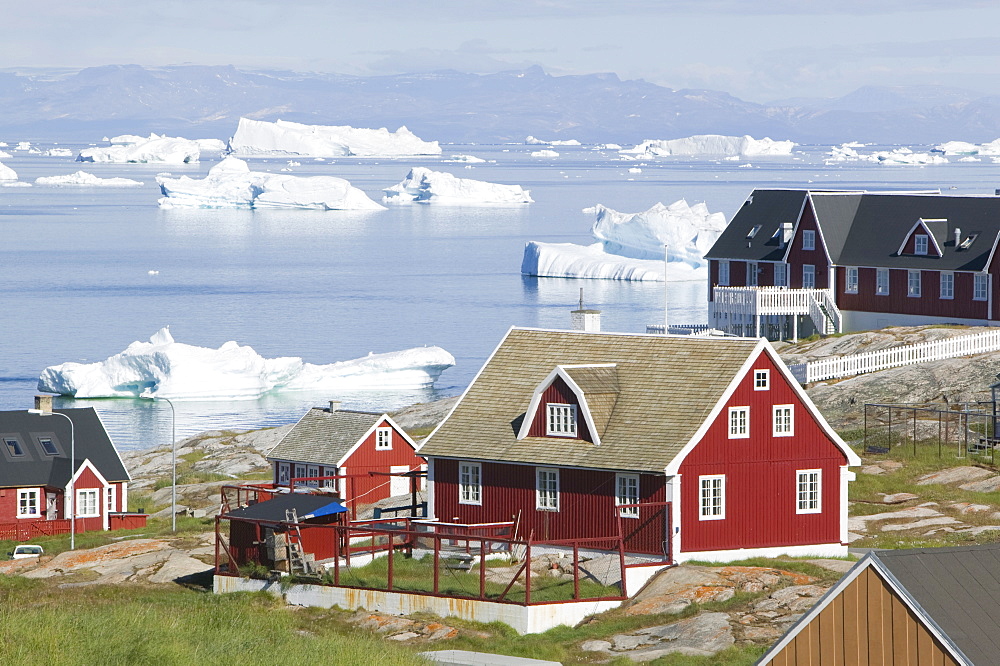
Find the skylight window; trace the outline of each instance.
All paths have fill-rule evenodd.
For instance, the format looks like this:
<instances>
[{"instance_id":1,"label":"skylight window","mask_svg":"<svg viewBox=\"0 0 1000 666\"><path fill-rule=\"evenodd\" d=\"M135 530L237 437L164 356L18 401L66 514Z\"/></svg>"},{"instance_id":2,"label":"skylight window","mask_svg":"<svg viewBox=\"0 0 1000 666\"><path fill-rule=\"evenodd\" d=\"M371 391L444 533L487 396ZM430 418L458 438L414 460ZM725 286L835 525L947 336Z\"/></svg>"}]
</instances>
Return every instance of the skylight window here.
<instances>
[{"instance_id":1,"label":"skylight window","mask_svg":"<svg viewBox=\"0 0 1000 666\"><path fill-rule=\"evenodd\" d=\"M755 237L762 227L761 223L753 226L751 230L747 233L746 238L748 239L752 239Z\"/></svg>"},{"instance_id":2,"label":"skylight window","mask_svg":"<svg viewBox=\"0 0 1000 666\"><path fill-rule=\"evenodd\" d=\"M961 242L958 249L964 250L969 248L979 235L976 233L971 234Z\"/></svg>"}]
</instances>

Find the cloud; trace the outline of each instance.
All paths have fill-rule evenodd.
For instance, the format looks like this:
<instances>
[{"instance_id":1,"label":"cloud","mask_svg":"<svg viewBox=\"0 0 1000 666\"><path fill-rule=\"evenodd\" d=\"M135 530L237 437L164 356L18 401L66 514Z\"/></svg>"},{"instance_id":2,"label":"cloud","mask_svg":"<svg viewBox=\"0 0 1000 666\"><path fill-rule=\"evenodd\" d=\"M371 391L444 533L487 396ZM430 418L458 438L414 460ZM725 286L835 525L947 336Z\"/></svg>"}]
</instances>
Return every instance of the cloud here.
<instances>
[{"instance_id":1,"label":"cloud","mask_svg":"<svg viewBox=\"0 0 1000 666\"><path fill-rule=\"evenodd\" d=\"M524 49L518 50L493 46L485 40L477 39L464 42L457 49L423 48L374 52L381 57L364 66L372 74L420 73L445 70L453 70L468 73L485 74L526 68L538 64L537 60L523 60L520 56L554 52L550 49ZM517 56L517 58L499 57L493 56Z\"/></svg>"}]
</instances>

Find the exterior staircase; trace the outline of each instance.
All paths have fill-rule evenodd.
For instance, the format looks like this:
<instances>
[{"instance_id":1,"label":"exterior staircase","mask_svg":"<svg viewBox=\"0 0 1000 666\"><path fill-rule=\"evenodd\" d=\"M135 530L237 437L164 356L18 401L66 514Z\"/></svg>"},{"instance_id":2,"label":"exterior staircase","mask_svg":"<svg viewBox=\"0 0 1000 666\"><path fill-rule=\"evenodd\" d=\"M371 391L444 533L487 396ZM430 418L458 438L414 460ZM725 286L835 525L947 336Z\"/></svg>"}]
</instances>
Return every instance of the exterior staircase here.
<instances>
[{"instance_id":1,"label":"exterior staircase","mask_svg":"<svg viewBox=\"0 0 1000 666\"><path fill-rule=\"evenodd\" d=\"M843 317L828 289L794 289L782 287L714 287L709 316L711 326L731 334L747 337L762 337L762 328L767 331L767 325L776 318L792 317L793 339L797 338L797 316L809 316L819 334L828 335L843 332Z\"/></svg>"}]
</instances>

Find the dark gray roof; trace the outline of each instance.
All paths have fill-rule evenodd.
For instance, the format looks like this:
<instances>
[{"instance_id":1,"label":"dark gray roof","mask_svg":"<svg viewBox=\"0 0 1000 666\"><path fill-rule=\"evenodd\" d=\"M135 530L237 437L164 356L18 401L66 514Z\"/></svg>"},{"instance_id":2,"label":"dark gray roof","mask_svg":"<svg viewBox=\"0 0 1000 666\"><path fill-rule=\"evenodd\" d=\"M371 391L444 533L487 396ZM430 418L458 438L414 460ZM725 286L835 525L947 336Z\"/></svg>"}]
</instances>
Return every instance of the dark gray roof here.
<instances>
[{"instance_id":1,"label":"dark gray roof","mask_svg":"<svg viewBox=\"0 0 1000 666\"><path fill-rule=\"evenodd\" d=\"M20 487L43 486L62 488L69 483L71 465L69 461L71 446L70 425L67 419L57 416L44 416L21 411L0 411L0 487ZM119 482L131 480L95 409L89 408L59 409L54 411L70 418L73 422L76 466L88 459L109 482ZM13 456L1 439L7 437L16 438L23 452L22 456ZM55 456L46 455L38 440L50 437L58 452Z\"/></svg>"},{"instance_id":2,"label":"dark gray roof","mask_svg":"<svg viewBox=\"0 0 1000 666\"><path fill-rule=\"evenodd\" d=\"M386 415L382 414L345 410L330 411L322 408L312 408L299 421L267 455L268 460L280 460L334 466L341 460L362 437Z\"/></svg>"},{"instance_id":3,"label":"dark gray roof","mask_svg":"<svg viewBox=\"0 0 1000 666\"><path fill-rule=\"evenodd\" d=\"M286 510L295 510L298 517L303 520L308 515L319 512L321 516L346 512L343 506L333 495L323 494L290 493L275 496L271 499L248 506L235 509L227 513L224 517L269 522L285 522L287 518Z\"/></svg>"},{"instance_id":4,"label":"dark gray roof","mask_svg":"<svg viewBox=\"0 0 1000 666\"><path fill-rule=\"evenodd\" d=\"M1000 543L977 546L877 551L872 554L949 638L975 664L995 664L1000 654Z\"/></svg>"},{"instance_id":5,"label":"dark gray roof","mask_svg":"<svg viewBox=\"0 0 1000 666\"><path fill-rule=\"evenodd\" d=\"M810 198L818 220L823 240L833 264L839 264L839 260L852 227L852 223L862 199L862 193L817 193L813 192ZM901 244L898 240L895 249Z\"/></svg>"},{"instance_id":6,"label":"dark gray roof","mask_svg":"<svg viewBox=\"0 0 1000 666\"><path fill-rule=\"evenodd\" d=\"M795 224L798 220L807 194L807 190L773 190L757 189L747 199L707 254L706 258L760 261L781 261L786 251L776 234L781 228L782 223ZM758 223L762 226L752 239L747 239L748 234Z\"/></svg>"}]
</instances>

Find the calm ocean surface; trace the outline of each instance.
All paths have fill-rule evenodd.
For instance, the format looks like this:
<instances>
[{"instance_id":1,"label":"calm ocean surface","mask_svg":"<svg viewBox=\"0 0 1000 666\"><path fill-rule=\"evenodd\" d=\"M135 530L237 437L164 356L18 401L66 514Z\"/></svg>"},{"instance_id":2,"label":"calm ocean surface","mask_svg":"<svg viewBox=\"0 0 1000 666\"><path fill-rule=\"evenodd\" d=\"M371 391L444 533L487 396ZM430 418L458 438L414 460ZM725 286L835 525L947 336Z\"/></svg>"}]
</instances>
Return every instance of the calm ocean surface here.
<instances>
[{"instance_id":1,"label":"calm ocean surface","mask_svg":"<svg viewBox=\"0 0 1000 666\"><path fill-rule=\"evenodd\" d=\"M387 409L461 393L510 325L565 328L583 286L586 306L602 309L604 331L643 332L646 324L662 322L663 284L522 277L519 270L525 241L590 243L593 218L580 210L599 203L624 212L639 212L658 202L704 202L730 219L754 187L940 189L945 192L991 194L1000 184L1000 166L989 161L918 167L854 163L823 165L824 148L804 148L806 154L732 162L713 159L664 159L642 163L618 161L615 153L559 146L559 158L530 158L537 145L447 145L443 155L468 154L495 161L471 167L435 159L313 161L302 157L291 174L342 176L380 202L382 189L401 181L411 166L425 166L461 177L528 187L536 203L517 207L396 206L373 212L159 210L156 173L202 177L216 161L213 156L191 166L86 164L19 151L2 161L25 181L83 170L101 177L126 177L145 182L142 188L0 187L0 399L0 409L30 408L39 372L50 364L100 361L168 325L176 341L213 348L233 339L266 357L297 356L317 365L421 345L439 345L454 354L458 364L443 374L434 390L407 393L283 394L250 401L176 402L178 437L210 429L244 429L295 422L307 408L339 397L348 408ZM169 444L171 421L167 404L125 399L85 400L56 399L57 406L95 406L120 449ZM670 317L674 323L705 321L706 284L669 283ZM251 169L277 171L287 166L285 159L252 159ZM31 137L0 137L12 146ZM53 147L52 139L35 144L43 150Z\"/></svg>"}]
</instances>

